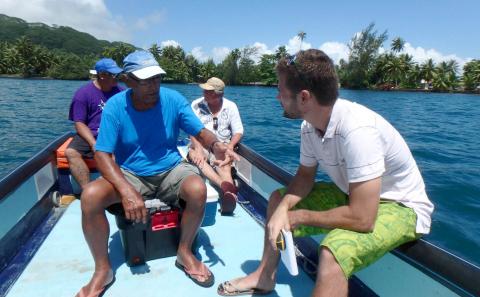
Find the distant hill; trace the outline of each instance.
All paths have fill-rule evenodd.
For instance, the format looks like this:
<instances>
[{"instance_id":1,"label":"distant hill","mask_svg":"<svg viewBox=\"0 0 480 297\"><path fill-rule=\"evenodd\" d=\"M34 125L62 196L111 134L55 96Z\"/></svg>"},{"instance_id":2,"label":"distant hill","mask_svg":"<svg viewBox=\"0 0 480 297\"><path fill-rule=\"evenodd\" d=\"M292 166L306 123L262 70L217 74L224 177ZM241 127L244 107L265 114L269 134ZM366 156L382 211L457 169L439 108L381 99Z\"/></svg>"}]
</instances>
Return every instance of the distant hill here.
<instances>
[{"instance_id":1,"label":"distant hill","mask_svg":"<svg viewBox=\"0 0 480 297\"><path fill-rule=\"evenodd\" d=\"M0 13L0 41L12 42L22 36L28 37L34 44L38 44L50 49L62 49L66 51L80 55L85 55L89 54L100 55L104 47L118 45L120 42L109 42L105 40L99 40L87 33L81 32L66 26L54 26L52 27L42 23L29 23L19 18L11 17Z\"/></svg>"}]
</instances>

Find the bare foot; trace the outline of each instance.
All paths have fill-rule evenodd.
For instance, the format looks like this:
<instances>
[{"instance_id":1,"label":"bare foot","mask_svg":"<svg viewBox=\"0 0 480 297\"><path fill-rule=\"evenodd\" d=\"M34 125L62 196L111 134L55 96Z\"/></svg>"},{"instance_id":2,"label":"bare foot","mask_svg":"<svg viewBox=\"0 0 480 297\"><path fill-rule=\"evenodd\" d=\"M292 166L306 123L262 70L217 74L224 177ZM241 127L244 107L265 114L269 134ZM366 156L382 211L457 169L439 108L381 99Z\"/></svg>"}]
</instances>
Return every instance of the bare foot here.
<instances>
[{"instance_id":1,"label":"bare foot","mask_svg":"<svg viewBox=\"0 0 480 297\"><path fill-rule=\"evenodd\" d=\"M188 271L196 272L195 274L190 276L201 282L205 282L208 279L210 275L212 275L211 271L207 268L205 264L200 261L191 253L187 252L183 253L179 251L177 254L177 262L182 266Z\"/></svg>"},{"instance_id":2,"label":"bare foot","mask_svg":"<svg viewBox=\"0 0 480 297\"><path fill-rule=\"evenodd\" d=\"M258 291L262 291L266 292L273 291L275 286L275 281L258 275L254 271L254 273L248 275L244 277L231 280L228 282L231 286L233 288L237 290L243 291L247 291L250 289L254 289ZM229 288L224 288L227 289Z\"/></svg>"},{"instance_id":3,"label":"bare foot","mask_svg":"<svg viewBox=\"0 0 480 297\"><path fill-rule=\"evenodd\" d=\"M109 285L114 279L113 271L110 269L107 270L95 271L89 283L85 286L77 293L76 297L95 297L99 295L104 291L105 287Z\"/></svg>"}]
</instances>

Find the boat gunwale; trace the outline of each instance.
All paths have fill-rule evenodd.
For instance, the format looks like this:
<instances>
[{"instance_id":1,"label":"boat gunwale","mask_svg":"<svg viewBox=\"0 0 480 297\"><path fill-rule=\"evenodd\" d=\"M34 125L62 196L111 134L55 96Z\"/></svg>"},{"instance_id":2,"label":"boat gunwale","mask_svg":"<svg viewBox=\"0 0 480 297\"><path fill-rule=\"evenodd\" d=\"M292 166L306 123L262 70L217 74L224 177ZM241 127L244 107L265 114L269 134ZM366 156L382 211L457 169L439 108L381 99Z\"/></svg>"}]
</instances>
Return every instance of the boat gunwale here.
<instances>
[{"instance_id":1,"label":"boat gunwale","mask_svg":"<svg viewBox=\"0 0 480 297\"><path fill-rule=\"evenodd\" d=\"M409 242L398 247L391 251L392 254L411 265L461 296L480 296L480 267L445 250L429 242L422 238L413 242ZM287 185L292 179L293 175L266 158L259 154L243 143L239 143L237 152L253 165L272 178L283 185ZM314 254L311 260L318 264L318 255ZM314 240L309 238L303 245L311 245ZM312 246L319 246L316 243ZM294 240L300 242L298 238Z\"/></svg>"},{"instance_id":2,"label":"boat gunwale","mask_svg":"<svg viewBox=\"0 0 480 297\"><path fill-rule=\"evenodd\" d=\"M17 189L24 181L35 174L39 170L44 166L55 159L55 151L64 141L75 134L72 132L68 132L60 136L55 139L49 144L39 152L16 168L0 180L0 202L8 197L10 193Z\"/></svg>"},{"instance_id":3,"label":"boat gunwale","mask_svg":"<svg viewBox=\"0 0 480 297\"><path fill-rule=\"evenodd\" d=\"M402 245L391 252L392 254L405 261L461 296L480 296L480 285L477 280L480 279L480 268L474 264L463 259L423 239L422 239ZM4 178L0 180L0 202L4 199L27 179L49 162L53 161L55 149L61 145L67 138L72 136L73 132L68 132L52 141L49 145L9 174ZM293 178L292 174L279 167L275 164L243 144L239 144L238 153L253 165L278 182L285 185ZM318 262L318 256L314 249L318 246L310 237L304 245L314 247L313 251L308 252L311 261ZM264 198L256 207L260 206L260 211L263 212L262 208L266 208L266 202ZM2 267L0 274L5 271ZM300 239L296 239L297 244L298 243Z\"/></svg>"}]
</instances>

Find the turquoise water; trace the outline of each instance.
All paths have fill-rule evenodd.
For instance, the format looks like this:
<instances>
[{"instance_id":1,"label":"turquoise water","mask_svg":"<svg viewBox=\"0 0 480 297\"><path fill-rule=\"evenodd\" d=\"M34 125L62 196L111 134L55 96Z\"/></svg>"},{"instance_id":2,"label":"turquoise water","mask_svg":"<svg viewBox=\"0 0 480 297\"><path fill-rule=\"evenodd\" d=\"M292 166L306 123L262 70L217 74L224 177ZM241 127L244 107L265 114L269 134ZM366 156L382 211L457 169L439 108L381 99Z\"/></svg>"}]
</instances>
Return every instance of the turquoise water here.
<instances>
[{"instance_id":1,"label":"turquoise water","mask_svg":"<svg viewBox=\"0 0 480 297\"><path fill-rule=\"evenodd\" d=\"M398 129L409 145L425 180L428 194L436 207L433 217L432 233L426 237L430 241L480 266L480 169L480 139L477 135L480 130L480 96L459 94L435 94L400 92L378 92L341 90L341 97L361 103L380 113ZM69 104L74 91L85 82L72 81L0 79L0 178L28 159L60 134L73 129L67 118ZM276 89L263 87L227 87L226 97L234 100L239 107L245 127L244 143L290 172L295 172L298 161L300 121L293 121L282 118L282 110L276 99ZM182 93L191 101L201 95L201 90L195 85L168 85ZM327 179L324 175L319 174L319 178Z\"/></svg>"}]
</instances>

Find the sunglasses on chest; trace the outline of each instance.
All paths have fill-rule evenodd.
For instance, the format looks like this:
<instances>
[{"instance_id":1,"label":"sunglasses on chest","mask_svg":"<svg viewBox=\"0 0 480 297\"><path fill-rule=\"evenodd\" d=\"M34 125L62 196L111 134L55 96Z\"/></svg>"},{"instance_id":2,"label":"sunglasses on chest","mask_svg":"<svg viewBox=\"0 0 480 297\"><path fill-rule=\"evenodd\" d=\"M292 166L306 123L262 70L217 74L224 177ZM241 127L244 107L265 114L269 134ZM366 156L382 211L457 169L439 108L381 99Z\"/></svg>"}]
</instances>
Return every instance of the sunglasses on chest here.
<instances>
[{"instance_id":1,"label":"sunglasses on chest","mask_svg":"<svg viewBox=\"0 0 480 297\"><path fill-rule=\"evenodd\" d=\"M213 128L215 131L218 130L218 119L217 117L213 117Z\"/></svg>"}]
</instances>

